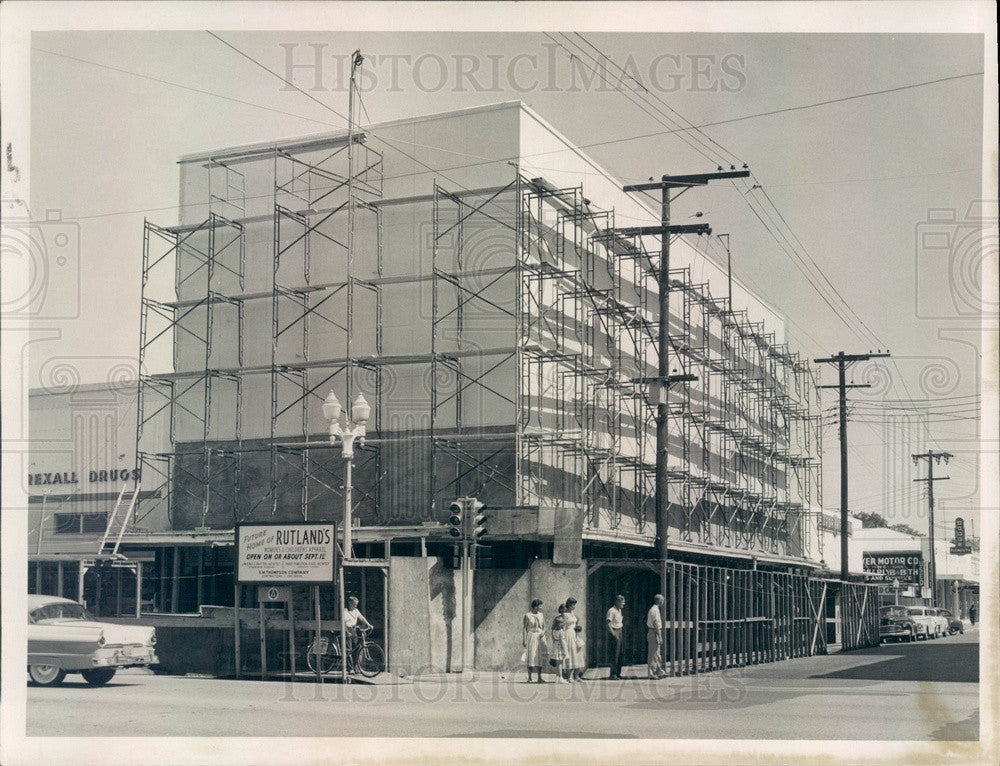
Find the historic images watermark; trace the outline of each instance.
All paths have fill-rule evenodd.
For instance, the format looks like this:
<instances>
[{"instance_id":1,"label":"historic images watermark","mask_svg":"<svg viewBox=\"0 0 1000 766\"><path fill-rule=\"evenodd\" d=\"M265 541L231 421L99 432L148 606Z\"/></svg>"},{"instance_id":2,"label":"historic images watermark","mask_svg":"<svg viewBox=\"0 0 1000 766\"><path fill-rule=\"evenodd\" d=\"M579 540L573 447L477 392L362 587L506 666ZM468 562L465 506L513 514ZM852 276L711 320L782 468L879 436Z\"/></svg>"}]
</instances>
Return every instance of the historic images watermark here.
<instances>
[{"instance_id":1,"label":"historic images watermark","mask_svg":"<svg viewBox=\"0 0 1000 766\"><path fill-rule=\"evenodd\" d=\"M540 685L525 682L518 671L471 672L452 678L431 667L419 669L404 681L387 685L343 684L329 678L325 684L282 682L280 702L352 702L359 703L412 701L427 704L450 703L470 703L475 704L564 702L581 704L588 703L628 702L635 706L659 707L665 704L679 705L686 709L745 706L751 693L745 669L741 667L715 670L709 674L696 674L657 681L639 677L610 682L605 679L594 679L568 686L550 683Z\"/></svg>"},{"instance_id":2,"label":"historic images watermark","mask_svg":"<svg viewBox=\"0 0 1000 766\"><path fill-rule=\"evenodd\" d=\"M358 75L358 87L363 93L378 90L388 93L411 91L430 93L446 91L461 93L612 92L625 86L663 93L684 91L729 93L741 91L747 83L746 58L742 53L660 53L647 59L630 54L621 62L612 62L601 55L587 61L575 56L567 56L557 43L541 43L542 52L503 53L401 54L365 54L365 65ZM349 87L352 54L340 52L323 42L308 43L279 43L283 57L284 90L347 91Z\"/></svg>"}]
</instances>

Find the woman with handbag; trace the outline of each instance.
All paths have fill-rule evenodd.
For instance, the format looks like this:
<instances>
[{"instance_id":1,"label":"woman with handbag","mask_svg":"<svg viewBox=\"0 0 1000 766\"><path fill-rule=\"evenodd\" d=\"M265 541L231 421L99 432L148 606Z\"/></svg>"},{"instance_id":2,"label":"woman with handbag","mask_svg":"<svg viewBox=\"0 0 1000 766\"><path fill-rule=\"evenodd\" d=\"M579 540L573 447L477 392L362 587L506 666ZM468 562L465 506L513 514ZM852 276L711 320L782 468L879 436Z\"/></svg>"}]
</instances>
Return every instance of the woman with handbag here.
<instances>
[{"instance_id":1,"label":"woman with handbag","mask_svg":"<svg viewBox=\"0 0 1000 766\"><path fill-rule=\"evenodd\" d=\"M565 652L564 667L568 681L582 681L583 666L577 647L577 629L579 621L575 613L576 599L571 597L565 602L565 611L563 615L564 641Z\"/></svg>"},{"instance_id":2,"label":"woman with handbag","mask_svg":"<svg viewBox=\"0 0 1000 766\"><path fill-rule=\"evenodd\" d=\"M544 617L540 608L543 603L540 599L535 599L531 602L530 611L524 615L522 637L522 642L525 649L523 657L528 669L528 683L532 683L532 670L537 671L537 683L545 683L542 678L542 638L544 634Z\"/></svg>"}]
</instances>

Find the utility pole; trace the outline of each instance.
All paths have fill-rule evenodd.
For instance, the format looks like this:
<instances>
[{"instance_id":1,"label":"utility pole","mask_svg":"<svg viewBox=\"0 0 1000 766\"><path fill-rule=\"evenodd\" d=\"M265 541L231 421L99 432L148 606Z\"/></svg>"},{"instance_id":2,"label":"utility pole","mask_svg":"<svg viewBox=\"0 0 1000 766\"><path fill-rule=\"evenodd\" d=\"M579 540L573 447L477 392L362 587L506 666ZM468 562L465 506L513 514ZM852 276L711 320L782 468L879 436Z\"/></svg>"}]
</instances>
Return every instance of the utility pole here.
<instances>
[{"instance_id":1,"label":"utility pole","mask_svg":"<svg viewBox=\"0 0 1000 766\"><path fill-rule=\"evenodd\" d=\"M819 386L819 388L835 388L839 390L839 428L841 469L841 580L846 582L849 578L848 553L848 481L846 392L848 388L869 388L870 384L846 384L846 369L855 362L868 360L874 358L889 358L889 353L846 354L842 351L832 357L815 359L814 363L826 363L838 365L838 383L834 385Z\"/></svg>"},{"instance_id":2,"label":"utility pole","mask_svg":"<svg viewBox=\"0 0 1000 766\"><path fill-rule=\"evenodd\" d=\"M660 181L624 186L624 192L641 192L657 190L661 192L661 225L620 228L614 230L622 236L659 235L661 243L660 260L657 274L659 301L658 333L659 357L657 377L644 380L657 383L658 389L656 424L656 452L655 501L657 548L658 557L665 560L667 556L669 509L667 487L669 478L667 464L668 432L668 416L667 391L674 382L697 380L693 375L670 375L669 303L670 237L675 234L711 234L711 228L706 224L670 225L671 192L676 189L675 199L693 186L706 186L710 180L716 180L749 177L749 170L737 171L731 167L732 172L679 175L663 175Z\"/></svg>"},{"instance_id":3,"label":"utility pole","mask_svg":"<svg viewBox=\"0 0 1000 766\"><path fill-rule=\"evenodd\" d=\"M951 478L946 476L934 477L934 464L943 461L947 464L953 456L951 453L944 452L936 453L929 449L926 453L914 454L912 458L915 466L922 459L926 459L928 472L926 478L915 478L915 482L927 482L929 507L928 531L929 535L929 549L928 578L931 589L931 606L936 605L936 565L934 515L934 482Z\"/></svg>"}]
</instances>

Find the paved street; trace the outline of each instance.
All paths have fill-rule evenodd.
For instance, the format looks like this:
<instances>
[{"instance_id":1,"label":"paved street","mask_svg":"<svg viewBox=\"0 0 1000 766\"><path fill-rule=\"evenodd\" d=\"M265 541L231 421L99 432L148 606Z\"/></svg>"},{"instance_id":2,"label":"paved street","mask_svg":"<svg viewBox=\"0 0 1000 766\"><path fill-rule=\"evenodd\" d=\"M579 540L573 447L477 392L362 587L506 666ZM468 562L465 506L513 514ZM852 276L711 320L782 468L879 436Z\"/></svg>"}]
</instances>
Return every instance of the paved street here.
<instances>
[{"instance_id":1,"label":"paved street","mask_svg":"<svg viewBox=\"0 0 1000 766\"><path fill-rule=\"evenodd\" d=\"M525 683L522 675L479 674L472 678L438 676L379 686L220 680L123 672L104 688L90 688L75 679L56 689L28 688L27 732L29 736L268 736L612 737L689 738L975 740L979 735L978 696L978 630L961 636L790 661L692 677L661 680L590 681L574 685Z\"/></svg>"}]
</instances>

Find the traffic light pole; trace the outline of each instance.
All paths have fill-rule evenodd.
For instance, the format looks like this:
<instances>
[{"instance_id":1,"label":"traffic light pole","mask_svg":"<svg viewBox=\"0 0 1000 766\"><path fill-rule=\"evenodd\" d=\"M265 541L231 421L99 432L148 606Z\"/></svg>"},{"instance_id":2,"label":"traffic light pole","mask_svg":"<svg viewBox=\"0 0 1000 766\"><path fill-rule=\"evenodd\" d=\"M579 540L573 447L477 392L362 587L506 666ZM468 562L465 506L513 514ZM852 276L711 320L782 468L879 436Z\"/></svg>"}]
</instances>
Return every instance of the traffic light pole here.
<instances>
[{"instance_id":1,"label":"traffic light pole","mask_svg":"<svg viewBox=\"0 0 1000 766\"><path fill-rule=\"evenodd\" d=\"M466 667L473 664L470 657L470 642L472 599L471 587L476 541L485 531L486 516L480 513L483 507L476 497L459 497L451 504L450 533L452 537L460 538L461 550L460 566L461 570L461 635L460 644L461 658L458 669L451 672L463 672Z\"/></svg>"}]
</instances>

